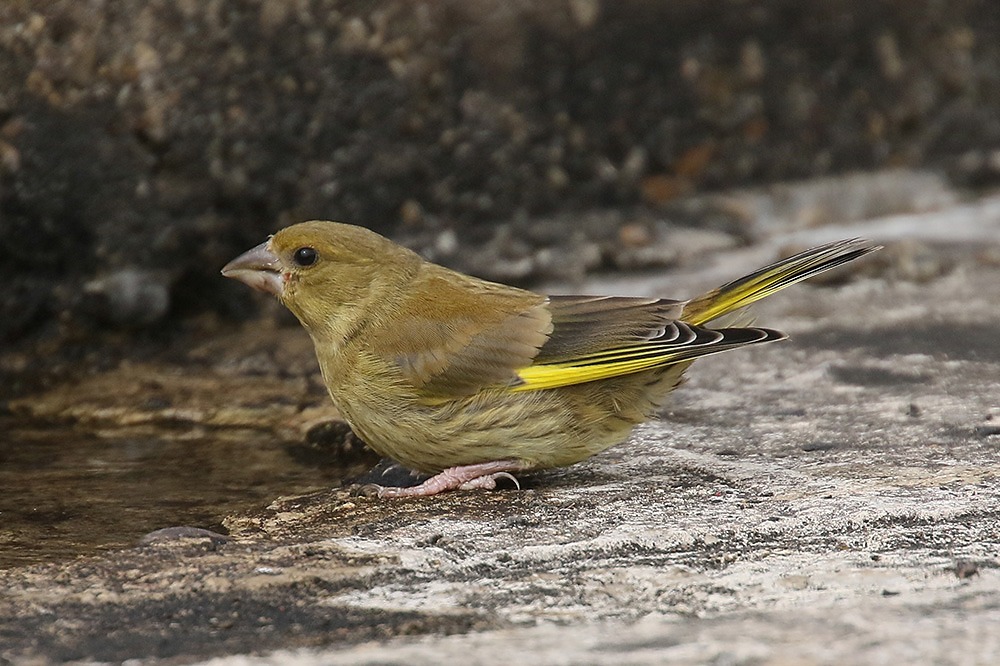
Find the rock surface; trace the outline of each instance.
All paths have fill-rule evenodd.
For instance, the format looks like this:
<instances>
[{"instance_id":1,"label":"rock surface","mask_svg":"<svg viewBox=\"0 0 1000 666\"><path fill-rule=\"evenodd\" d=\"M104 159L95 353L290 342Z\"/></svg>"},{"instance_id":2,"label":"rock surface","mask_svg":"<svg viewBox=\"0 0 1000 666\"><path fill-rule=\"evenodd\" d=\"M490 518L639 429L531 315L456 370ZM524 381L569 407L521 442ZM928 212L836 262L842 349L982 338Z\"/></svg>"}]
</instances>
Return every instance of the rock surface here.
<instances>
[{"instance_id":1,"label":"rock surface","mask_svg":"<svg viewBox=\"0 0 1000 666\"><path fill-rule=\"evenodd\" d=\"M353 496L348 488L277 499L264 509L227 518L230 540L183 529L166 533L137 548L61 564L0 571L0 656L15 663L77 660L188 663L214 657L213 664L556 663L574 664L735 663L990 663L1000 644L995 628L1000 618L1000 385L999 269L995 244L890 243L885 252L831 286L798 286L759 305L758 321L790 332L790 341L700 360L661 419L640 428L629 442L573 467L524 477L521 490L455 493L410 502ZM732 275L758 263L760 247L716 254L717 263L671 280L682 292L722 265ZM1000 217L984 199L965 227L996 239ZM655 281L632 282L633 293L662 289ZM803 236L788 235L773 242L794 246ZM927 215L926 231L950 212ZM906 271L916 261L935 270Z\"/></svg>"}]
</instances>

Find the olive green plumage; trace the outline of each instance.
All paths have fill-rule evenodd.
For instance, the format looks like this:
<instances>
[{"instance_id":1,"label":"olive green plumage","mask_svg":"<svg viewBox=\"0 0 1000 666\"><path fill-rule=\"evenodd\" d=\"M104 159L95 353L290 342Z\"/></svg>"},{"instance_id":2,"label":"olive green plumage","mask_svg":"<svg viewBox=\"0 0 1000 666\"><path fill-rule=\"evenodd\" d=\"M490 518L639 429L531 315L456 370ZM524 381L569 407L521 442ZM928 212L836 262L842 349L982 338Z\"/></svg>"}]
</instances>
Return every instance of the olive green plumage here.
<instances>
[{"instance_id":1,"label":"olive green plumage","mask_svg":"<svg viewBox=\"0 0 1000 666\"><path fill-rule=\"evenodd\" d=\"M625 439L636 424L651 418L667 394L681 383L684 371L696 357L783 338L778 331L753 327L710 329L706 324L789 285L877 249L862 240L851 240L822 246L777 263L689 301L643 298L543 295L470 277L434 264L364 228L330 222L306 222L282 230L264 244L231 263L223 272L274 294L298 317L313 339L322 374L332 400L350 425L376 452L419 471L433 473L452 467L505 459L517 461L520 469L562 466L578 462Z\"/></svg>"}]
</instances>

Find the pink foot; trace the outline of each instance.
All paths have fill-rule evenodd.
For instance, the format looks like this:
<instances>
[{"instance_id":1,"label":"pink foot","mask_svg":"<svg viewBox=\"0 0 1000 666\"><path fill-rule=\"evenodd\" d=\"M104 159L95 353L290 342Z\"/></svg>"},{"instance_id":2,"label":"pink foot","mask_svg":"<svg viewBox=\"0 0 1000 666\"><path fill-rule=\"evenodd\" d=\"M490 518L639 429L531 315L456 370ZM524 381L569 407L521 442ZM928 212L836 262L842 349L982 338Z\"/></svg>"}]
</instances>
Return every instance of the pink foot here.
<instances>
[{"instance_id":1,"label":"pink foot","mask_svg":"<svg viewBox=\"0 0 1000 666\"><path fill-rule=\"evenodd\" d=\"M425 497L434 495L447 490L494 489L498 478L509 478L520 488L516 479L510 473L528 469L521 462L513 460L500 460L483 463L448 468L418 485L406 488L378 487L378 496L394 498L401 497Z\"/></svg>"}]
</instances>

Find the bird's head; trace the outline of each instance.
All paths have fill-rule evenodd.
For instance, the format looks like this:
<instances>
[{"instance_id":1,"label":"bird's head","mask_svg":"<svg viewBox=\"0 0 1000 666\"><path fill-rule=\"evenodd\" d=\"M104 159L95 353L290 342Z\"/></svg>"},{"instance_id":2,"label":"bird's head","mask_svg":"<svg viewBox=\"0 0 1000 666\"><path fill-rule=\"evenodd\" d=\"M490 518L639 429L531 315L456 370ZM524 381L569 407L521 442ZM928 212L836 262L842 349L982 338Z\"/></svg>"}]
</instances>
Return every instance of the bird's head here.
<instances>
[{"instance_id":1,"label":"bird's head","mask_svg":"<svg viewBox=\"0 0 1000 666\"><path fill-rule=\"evenodd\" d=\"M414 274L422 261L418 255L365 228L333 222L311 221L287 227L230 262L221 270L224 276L239 280L254 288L277 296L314 336L325 331L336 334L350 323L351 315L359 316L377 300L389 298L396 291L403 289L408 278Z\"/></svg>"}]
</instances>

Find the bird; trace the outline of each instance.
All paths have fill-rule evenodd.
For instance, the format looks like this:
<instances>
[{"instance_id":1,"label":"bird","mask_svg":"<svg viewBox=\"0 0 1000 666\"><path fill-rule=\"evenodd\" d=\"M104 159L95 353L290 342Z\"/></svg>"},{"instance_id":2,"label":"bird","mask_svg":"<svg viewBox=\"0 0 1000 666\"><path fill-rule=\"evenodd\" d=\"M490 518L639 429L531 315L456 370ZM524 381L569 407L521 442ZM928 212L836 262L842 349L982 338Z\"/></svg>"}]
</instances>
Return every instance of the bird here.
<instances>
[{"instance_id":1,"label":"bird","mask_svg":"<svg viewBox=\"0 0 1000 666\"><path fill-rule=\"evenodd\" d=\"M493 489L498 479L528 471L569 466L626 440L636 426L655 417L669 393L684 381L687 368L699 357L783 339L787 335L766 327L726 325L749 305L784 288L880 249L862 238L829 243L789 257L688 300L632 296L546 295L473 277L436 264L366 228L337 222L309 221L288 226L228 263L221 274L273 295L296 316L311 337L327 392L345 421L377 454L430 477L412 488L377 487L379 497L427 497L447 490Z\"/></svg>"}]
</instances>

